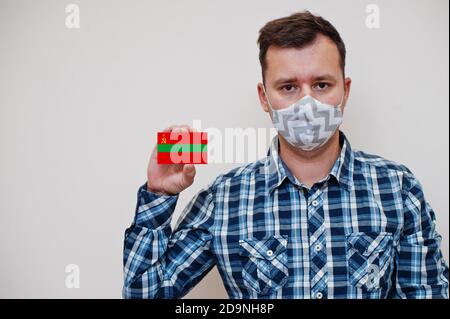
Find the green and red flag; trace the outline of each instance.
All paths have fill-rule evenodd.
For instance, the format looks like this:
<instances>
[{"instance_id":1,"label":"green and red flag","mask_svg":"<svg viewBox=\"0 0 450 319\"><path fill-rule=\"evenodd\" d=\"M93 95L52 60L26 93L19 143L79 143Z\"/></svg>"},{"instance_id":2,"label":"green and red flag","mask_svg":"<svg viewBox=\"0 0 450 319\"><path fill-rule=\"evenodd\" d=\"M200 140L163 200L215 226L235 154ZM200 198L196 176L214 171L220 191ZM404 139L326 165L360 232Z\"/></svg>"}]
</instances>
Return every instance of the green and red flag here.
<instances>
[{"instance_id":1,"label":"green and red flag","mask_svg":"<svg viewBox=\"0 0 450 319\"><path fill-rule=\"evenodd\" d=\"M158 164L207 164L207 132L158 132L157 137L157 160Z\"/></svg>"}]
</instances>

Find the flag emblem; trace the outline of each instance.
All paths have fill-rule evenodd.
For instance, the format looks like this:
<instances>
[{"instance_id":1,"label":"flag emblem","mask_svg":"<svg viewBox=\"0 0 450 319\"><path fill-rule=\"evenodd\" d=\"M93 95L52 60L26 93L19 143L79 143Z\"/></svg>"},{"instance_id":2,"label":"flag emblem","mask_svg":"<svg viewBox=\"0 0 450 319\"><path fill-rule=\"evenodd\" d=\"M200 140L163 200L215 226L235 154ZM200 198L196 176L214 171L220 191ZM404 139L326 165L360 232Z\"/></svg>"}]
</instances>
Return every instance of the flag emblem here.
<instances>
[{"instance_id":1,"label":"flag emblem","mask_svg":"<svg viewBox=\"0 0 450 319\"><path fill-rule=\"evenodd\" d=\"M207 132L157 132L157 164L207 164Z\"/></svg>"}]
</instances>

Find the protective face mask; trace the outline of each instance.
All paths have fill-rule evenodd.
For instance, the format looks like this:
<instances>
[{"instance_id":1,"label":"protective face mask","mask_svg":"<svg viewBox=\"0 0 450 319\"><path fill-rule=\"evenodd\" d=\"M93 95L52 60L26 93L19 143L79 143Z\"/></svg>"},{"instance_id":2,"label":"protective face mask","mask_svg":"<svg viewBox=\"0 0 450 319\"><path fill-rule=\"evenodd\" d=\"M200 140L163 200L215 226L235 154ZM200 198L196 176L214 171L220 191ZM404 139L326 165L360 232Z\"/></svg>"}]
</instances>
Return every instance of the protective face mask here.
<instances>
[{"instance_id":1,"label":"protective face mask","mask_svg":"<svg viewBox=\"0 0 450 319\"><path fill-rule=\"evenodd\" d=\"M320 102L312 97L307 95L291 105L282 109L273 109L271 105L264 87L263 87L268 103L272 113L272 121L274 126L281 135L292 145L305 151L311 151L316 149L323 145L332 137L339 126L342 123L343 115L340 109L344 97L342 97L341 102L337 107Z\"/></svg>"}]
</instances>

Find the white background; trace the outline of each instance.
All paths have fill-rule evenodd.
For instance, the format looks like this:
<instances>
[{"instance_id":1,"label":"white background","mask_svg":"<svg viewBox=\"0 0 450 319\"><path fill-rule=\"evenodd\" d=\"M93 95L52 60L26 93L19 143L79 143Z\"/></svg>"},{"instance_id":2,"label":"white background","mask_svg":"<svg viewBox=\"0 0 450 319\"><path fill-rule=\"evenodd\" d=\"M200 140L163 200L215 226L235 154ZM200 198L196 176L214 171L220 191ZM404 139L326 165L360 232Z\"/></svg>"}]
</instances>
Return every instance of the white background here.
<instances>
[{"instance_id":1,"label":"white background","mask_svg":"<svg viewBox=\"0 0 450 319\"><path fill-rule=\"evenodd\" d=\"M414 172L423 185L426 197L436 213L438 230L443 236L442 248L447 262L449 257L449 170L449 108L448 78L449 30L448 1L375 1L380 8L381 29L370 29L365 26L367 1L271 1L265 0L237 1L176 0L166 1L73 1L81 8L81 29L66 29L65 22L67 1L36 1L0 0L0 298L45 298L121 298L123 233L132 221L137 188L144 183L148 157L155 142L157 131L170 124L201 120L203 128L270 127L271 123L257 101L256 85L260 78L257 41L258 30L268 21L307 8L332 22L342 35L348 50L347 73L354 81L342 128L353 147L405 164ZM181 195L173 221L194 194L216 176L239 164L212 164L199 167L195 184ZM228 297L215 268L187 297ZM65 287L66 264L78 264L81 273L79 290Z\"/></svg>"}]
</instances>

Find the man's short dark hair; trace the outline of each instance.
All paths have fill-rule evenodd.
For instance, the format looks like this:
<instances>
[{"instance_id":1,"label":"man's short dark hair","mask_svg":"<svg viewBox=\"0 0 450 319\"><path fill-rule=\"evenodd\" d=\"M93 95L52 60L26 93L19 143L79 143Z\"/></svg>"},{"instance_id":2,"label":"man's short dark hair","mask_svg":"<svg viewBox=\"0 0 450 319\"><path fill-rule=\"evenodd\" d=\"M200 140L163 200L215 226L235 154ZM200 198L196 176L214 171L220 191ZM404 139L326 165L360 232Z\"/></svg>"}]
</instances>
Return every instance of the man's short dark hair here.
<instances>
[{"instance_id":1,"label":"man's short dark hair","mask_svg":"<svg viewBox=\"0 0 450 319\"><path fill-rule=\"evenodd\" d=\"M270 46L276 46L284 48L302 48L313 43L317 36L321 34L327 37L336 44L340 57L340 65L344 76L345 74L345 60L346 52L345 45L338 32L330 22L319 16L314 15L308 11L304 11L268 22L259 32L258 42L260 51L259 58L262 70L263 82L267 65L266 60L266 55Z\"/></svg>"}]
</instances>

